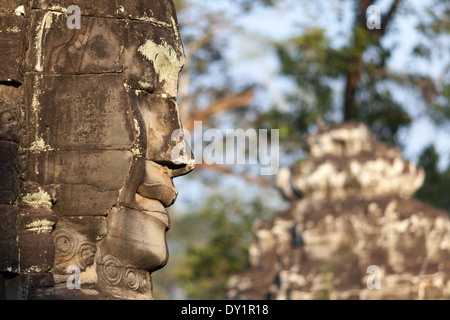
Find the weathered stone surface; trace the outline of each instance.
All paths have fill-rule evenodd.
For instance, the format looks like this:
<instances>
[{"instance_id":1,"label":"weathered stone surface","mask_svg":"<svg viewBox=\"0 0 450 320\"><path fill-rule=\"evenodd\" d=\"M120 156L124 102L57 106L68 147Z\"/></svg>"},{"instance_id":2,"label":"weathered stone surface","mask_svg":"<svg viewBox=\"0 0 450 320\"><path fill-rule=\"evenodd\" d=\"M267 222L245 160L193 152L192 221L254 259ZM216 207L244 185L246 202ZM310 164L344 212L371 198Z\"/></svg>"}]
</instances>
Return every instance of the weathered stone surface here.
<instances>
[{"instance_id":1,"label":"weathered stone surface","mask_svg":"<svg viewBox=\"0 0 450 320\"><path fill-rule=\"evenodd\" d=\"M100 244L101 250L105 252L115 252L114 257L125 263L130 263L138 269L144 269L155 271L166 264L168 256L165 237L166 229L169 229L169 218L167 213L162 204L155 200L148 200L152 202L152 210L144 211L140 211L122 207L113 208L107 217L108 229L108 235ZM131 245L134 250L127 250Z\"/></svg>"},{"instance_id":2,"label":"weathered stone surface","mask_svg":"<svg viewBox=\"0 0 450 320\"><path fill-rule=\"evenodd\" d=\"M147 134L147 145L145 145L146 154L146 158L159 163L164 163L171 159L176 160L176 157L172 156L172 152L178 145L179 141L172 138L173 133L177 131L182 132L182 125L179 116L179 107L176 102L168 99L147 94L143 91L136 95L130 94L131 103L137 108L142 116L143 121L141 130L145 130Z\"/></svg>"},{"instance_id":3,"label":"weathered stone surface","mask_svg":"<svg viewBox=\"0 0 450 320\"><path fill-rule=\"evenodd\" d=\"M23 69L25 49L26 21L24 16L20 14L0 13L0 53L2 57L0 61L0 81L22 83Z\"/></svg>"},{"instance_id":4,"label":"weathered stone surface","mask_svg":"<svg viewBox=\"0 0 450 320\"><path fill-rule=\"evenodd\" d=\"M82 151L58 151L44 151L30 152L27 161L28 166L25 170L27 180L35 181L42 185L57 184L82 185L88 185L99 190L120 190L126 179L132 163L132 154L128 151L105 150L101 151L94 150Z\"/></svg>"},{"instance_id":5,"label":"weathered stone surface","mask_svg":"<svg viewBox=\"0 0 450 320\"><path fill-rule=\"evenodd\" d=\"M58 190L56 197L58 199L53 208L56 214L60 216L104 216L118 201L120 193L119 190L110 190L100 189L84 184L63 184Z\"/></svg>"},{"instance_id":6,"label":"weathered stone surface","mask_svg":"<svg viewBox=\"0 0 450 320\"><path fill-rule=\"evenodd\" d=\"M44 0L28 1L0 0L0 15L9 17L0 24L0 51L6 55L0 70L0 151L1 175L0 200L17 204L15 216L9 214L6 221L15 227L0 236L0 244L5 245L0 254L6 257L0 266L0 291L0 298L42 299L152 299L151 272L161 268L167 261L166 231L169 227L169 218L164 208L172 204L178 194L171 179L193 170L193 159L172 152L179 141L171 141L172 131L181 127L176 99L178 75L184 63L184 55L173 4L171 0L99 0ZM67 21L75 14L67 8L72 5L79 6L81 15L80 29L69 28ZM67 285L73 272L80 271L80 288L71 291ZM2 77L14 76L6 85Z\"/></svg>"},{"instance_id":7,"label":"weathered stone surface","mask_svg":"<svg viewBox=\"0 0 450 320\"><path fill-rule=\"evenodd\" d=\"M360 124L351 123L325 129L308 138L309 156L289 170L281 170L277 182L284 195L291 201L291 209L259 222L254 226L253 237L249 250L251 267L248 271L232 277L229 282L228 297L240 299L289 299L293 300L326 299L425 299L450 298L450 222L448 213L410 198L423 182L423 171L412 164L402 160L398 151L373 141L365 127ZM381 289L373 289L374 278L369 266L378 266ZM355 172L351 167L359 167Z\"/></svg>"},{"instance_id":8,"label":"weathered stone surface","mask_svg":"<svg viewBox=\"0 0 450 320\"><path fill-rule=\"evenodd\" d=\"M154 25L144 21L125 21L113 19L103 19L84 16L81 30L67 28L67 15L60 12L46 11L33 12L31 27L33 35L27 55L27 71L35 71L56 74L76 74L121 73L125 75L127 86L137 90L143 90L167 95L173 98L177 97L177 85L178 75L184 64L184 50L179 36L174 34L174 25Z\"/></svg>"},{"instance_id":9,"label":"weathered stone surface","mask_svg":"<svg viewBox=\"0 0 450 320\"><path fill-rule=\"evenodd\" d=\"M68 29L67 24L68 16L60 12L46 11L33 11L31 29L33 33L33 41L27 54L28 58L27 71L42 71L46 74L84 74L117 73L122 71L122 67L120 55L124 44L123 29L125 23L119 20L82 17L81 29Z\"/></svg>"},{"instance_id":10,"label":"weathered stone surface","mask_svg":"<svg viewBox=\"0 0 450 320\"><path fill-rule=\"evenodd\" d=\"M44 234L51 234L52 231L58 220L51 209L41 208L30 208L21 208L21 211L19 215L17 224L20 232L31 234L39 235Z\"/></svg>"},{"instance_id":11,"label":"weathered stone surface","mask_svg":"<svg viewBox=\"0 0 450 320\"><path fill-rule=\"evenodd\" d=\"M89 0L38 0L33 2L33 7L39 9L56 11L66 13L69 6L74 5L79 6L82 16L108 17L126 18L170 26L176 21L176 17L175 8L171 0L161 1L127 0L119 0L115 1L107 0L99 0L95 1Z\"/></svg>"},{"instance_id":12,"label":"weathered stone surface","mask_svg":"<svg viewBox=\"0 0 450 320\"><path fill-rule=\"evenodd\" d=\"M18 216L18 220L17 224L19 233L20 267L21 272L47 273L53 268L55 254L53 238L51 234L57 221L57 218L51 209L41 208L24 208Z\"/></svg>"},{"instance_id":13,"label":"weathered stone surface","mask_svg":"<svg viewBox=\"0 0 450 320\"><path fill-rule=\"evenodd\" d=\"M19 205L25 213L28 212L28 208L37 209L42 209L43 213L47 213L48 209L51 209L53 205L56 200L56 194L59 187L58 185L39 185L38 183L29 181L23 181L21 185L21 192L19 198Z\"/></svg>"},{"instance_id":14,"label":"weathered stone surface","mask_svg":"<svg viewBox=\"0 0 450 320\"><path fill-rule=\"evenodd\" d=\"M5 141L0 141L0 204L14 204L17 199L19 187L18 180L18 144L13 142Z\"/></svg>"},{"instance_id":15,"label":"weathered stone surface","mask_svg":"<svg viewBox=\"0 0 450 320\"><path fill-rule=\"evenodd\" d=\"M103 216L78 216L74 217L64 217L59 219L58 224L58 229L76 229L79 234L84 237L88 242L95 243L101 240L106 236L108 231L107 229L106 218Z\"/></svg>"},{"instance_id":16,"label":"weathered stone surface","mask_svg":"<svg viewBox=\"0 0 450 320\"><path fill-rule=\"evenodd\" d=\"M164 167L156 165L155 163L150 161L146 161L145 177L143 181L137 190L139 194L148 199L155 199L160 201L166 207L171 206L175 201L177 197L178 193L174 185L172 180L169 175L164 172Z\"/></svg>"},{"instance_id":17,"label":"weathered stone surface","mask_svg":"<svg viewBox=\"0 0 450 320\"><path fill-rule=\"evenodd\" d=\"M20 118L23 102L23 87L16 88L11 86L0 86L0 140L10 141L15 142L19 142L19 134L20 128L18 123L21 117Z\"/></svg>"},{"instance_id":18,"label":"weathered stone surface","mask_svg":"<svg viewBox=\"0 0 450 320\"><path fill-rule=\"evenodd\" d=\"M156 24L160 24L164 26L170 27L173 29L177 28L177 21L175 7L172 0L166 1L153 1L131 0L117 0L118 9L118 16L147 22L151 22ZM178 35L177 30L173 34Z\"/></svg>"},{"instance_id":19,"label":"weathered stone surface","mask_svg":"<svg viewBox=\"0 0 450 320\"><path fill-rule=\"evenodd\" d=\"M165 95L172 98L177 98L177 88L178 76L184 64L185 57L183 47L180 39L174 36L172 28L156 27L149 28L147 23L131 21L127 24L126 31L126 41L123 54L124 74L128 86L137 90L143 90L154 93Z\"/></svg>"},{"instance_id":20,"label":"weathered stone surface","mask_svg":"<svg viewBox=\"0 0 450 320\"><path fill-rule=\"evenodd\" d=\"M20 268L21 272L33 272L42 273L49 272L53 268L54 260L54 245L53 238L50 234L38 235L25 233L20 235L19 248L21 254L20 259Z\"/></svg>"},{"instance_id":21,"label":"weathered stone surface","mask_svg":"<svg viewBox=\"0 0 450 320\"><path fill-rule=\"evenodd\" d=\"M0 11L3 12L8 11L6 12L14 13L14 11L17 11L17 14L21 15L22 10L25 10L25 8L28 8L30 0L16 0L12 1L8 0L0 0ZM23 5L23 9L21 8Z\"/></svg>"},{"instance_id":22,"label":"weathered stone surface","mask_svg":"<svg viewBox=\"0 0 450 320\"><path fill-rule=\"evenodd\" d=\"M50 273L31 273L30 276L30 288L38 288L53 287L55 283L54 282L53 275ZM31 295L32 293L33 292L28 293Z\"/></svg>"},{"instance_id":23,"label":"weathered stone surface","mask_svg":"<svg viewBox=\"0 0 450 320\"><path fill-rule=\"evenodd\" d=\"M117 15L118 8L116 5L115 1L107 0L98 0L94 1L90 0L38 0L33 2L33 8L41 9L46 10L51 10L61 12L67 12L67 8L72 5L75 5L79 7L82 15L95 16L99 17L103 16L108 17L113 17Z\"/></svg>"},{"instance_id":24,"label":"weathered stone surface","mask_svg":"<svg viewBox=\"0 0 450 320\"><path fill-rule=\"evenodd\" d=\"M143 300L148 300L151 295L152 287L150 274L146 271L137 269L133 266L124 264L122 260L118 259L110 255L108 255L97 261L98 284L102 292L116 299Z\"/></svg>"},{"instance_id":25,"label":"weathered stone surface","mask_svg":"<svg viewBox=\"0 0 450 320\"><path fill-rule=\"evenodd\" d=\"M19 211L18 207L10 205L6 205L0 204L0 272L4 272L19 273L19 252L17 240L18 233L16 219L17 221L17 215Z\"/></svg>"},{"instance_id":26,"label":"weathered stone surface","mask_svg":"<svg viewBox=\"0 0 450 320\"><path fill-rule=\"evenodd\" d=\"M85 271L89 267L93 265L97 249L95 243L88 240L85 235L78 233L76 228L71 227L64 223L63 226L58 226L53 234L55 246L55 259L54 274L67 275L67 271L70 266L77 266L80 270Z\"/></svg>"},{"instance_id":27,"label":"weathered stone surface","mask_svg":"<svg viewBox=\"0 0 450 320\"><path fill-rule=\"evenodd\" d=\"M30 75L26 80L26 85L31 93L27 96L26 105L27 140L25 146L33 150L40 151L59 149L60 150L80 150L131 149L135 139L136 130L126 92L123 83L123 79L120 75L112 74L104 75L66 76L40 76ZM109 84L99 91L97 85L104 82Z\"/></svg>"}]
</instances>

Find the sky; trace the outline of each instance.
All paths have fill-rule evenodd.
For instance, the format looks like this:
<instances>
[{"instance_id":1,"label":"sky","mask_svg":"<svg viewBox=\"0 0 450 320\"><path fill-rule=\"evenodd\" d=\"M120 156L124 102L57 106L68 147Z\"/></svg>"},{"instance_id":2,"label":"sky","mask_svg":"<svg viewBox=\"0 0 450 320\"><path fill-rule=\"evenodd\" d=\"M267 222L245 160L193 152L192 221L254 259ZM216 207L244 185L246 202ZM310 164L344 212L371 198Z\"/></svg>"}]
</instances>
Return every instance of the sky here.
<instances>
[{"instance_id":1,"label":"sky","mask_svg":"<svg viewBox=\"0 0 450 320\"><path fill-rule=\"evenodd\" d=\"M303 7L296 5L296 0L287 0L275 10L261 8L257 10L250 16L243 16L238 23L254 37L236 37L236 45L232 47L249 51L254 60L250 61L237 55L240 50L233 50L231 54L236 72L236 77L251 77L262 80L269 90L270 94L282 104L283 100L281 90L289 84L280 80L275 83L269 79L274 77L278 70L277 60L272 53L267 53L266 42L271 39L280 40L298 35L300 29L313 24L325 28L329 37L337 47L344 42L352 23L350 1L318 1L326 4L320 7L314 5ZM406 158L414 162L418 162L418 157L426 146L434 144L441 156L439 166L441 170L448 168L450 161L450 127L436 127L432 121L423 115L424 108L410 92L405 92L400 99L406 102L406 108L413 117L414 121L411 127L402 131L399 136L404 146L403 154ZM390 69L402 72L406 70L426 74L430 74L435 78L439 77L442 72L443 61L450 62L450 53L436 50L436 55L434 63L409 59L412 49L417 42L426 41L414 28L415 22L410 16L400 15L392 26L392 31L386 39L386 44L398 46L389 62ZM430 0L408 0L410 7L420 12ZM383 13L390 4L391 0L383 0L378 2Z\"/></svg>"},{"instance_id":2,"label":"sky","mask_svg":"<svg viewBox=\"0 0 450 320\"><path fill-rule=\"evenodd\" d=\"M230 26L229 30L225 27L222 34L230 43L227 53L229 70L238 83L254 82L264 87L264 91L258 94L254 102L261 108L268 108L274 100L281 109L284 101L283 91L293 85L289 82L277 76L279 65L274 53L267 44L274 40L282 40L299 34L304 28L313 25L325 28L329 37L337 47L344 42L352 23L352 19L350 7L351 1L319 0L310 5L298 6L297 0L285 0L276 9L258 8L250 14L243 14L231 1L220 0L208 2L201 0L189 0L197 5L187 12L189 19L202 21L202 16L210 9L222 11L223 17L230 19L236 25L242 29L238 31ZM406 102L406 107L414 119L413 124L407 129L400 132L400 139L404 146L403 154L405 158L417 163L420 154L426 146L433 143L441 156L439 165L440 169L447 169L450 159L450 128L438 128L427 118L423 116L423 108L414 95L409 92L400 92L401 100ZM386 39L387 44L397 44L398 47L388 64L394 70L402 71L409 70L438 76L442 68L442 59L450 62L450 54L441 52L442 56L433 65L429 62L418 63L409 59L411 50L417 41L426 41L419 37L413 26L415 21L400 15L392 26L393 30ZM181 191L179 198L179 209L187 202L197 195L206 195L212 189L200 183L196 183L194 179L181 178L176 184ZM407 0L411 7L419 11L431 0ZM391 0L382 0L378 2L382 11L389 6ZM231 177L229 181L231 186L236 183ZM270 193L267 197L276 197ZM343 88L338 88L337 95ZM319 8L316 3L323 4ZM184 17L179 17L181 22Z\"/></svg>"}]
</instances>

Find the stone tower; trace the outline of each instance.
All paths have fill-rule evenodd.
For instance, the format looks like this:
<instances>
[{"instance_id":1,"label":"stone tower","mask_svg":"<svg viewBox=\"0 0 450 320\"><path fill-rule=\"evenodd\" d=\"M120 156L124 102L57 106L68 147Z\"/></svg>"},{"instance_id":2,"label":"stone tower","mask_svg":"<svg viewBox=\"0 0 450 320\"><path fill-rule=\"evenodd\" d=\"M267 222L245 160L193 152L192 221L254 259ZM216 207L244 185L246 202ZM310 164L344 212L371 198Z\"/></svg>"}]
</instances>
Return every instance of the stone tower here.
<instances>
[{"instance_id":1,"label":"stone tower","mask_svg":"<svg viewBox=\"0 0 450 320\"><path fill-rule=\"evenodd\" d=\"M448 213L411 198L414 192L420 188L424 179L424 173L422 169L403 159L399 151L375 141L364 125L359 123L347 123L320 129L318 133L310 136L306 140L307 157L290 168L281 169L277 177L277 186L290 202L290 209L265 220L258 221L254 227L253 236L249 250L251 269L230 278L228 286L228 297L234 299L421 299L450 298L450 223Z\"/></svg>"}]
</instances>

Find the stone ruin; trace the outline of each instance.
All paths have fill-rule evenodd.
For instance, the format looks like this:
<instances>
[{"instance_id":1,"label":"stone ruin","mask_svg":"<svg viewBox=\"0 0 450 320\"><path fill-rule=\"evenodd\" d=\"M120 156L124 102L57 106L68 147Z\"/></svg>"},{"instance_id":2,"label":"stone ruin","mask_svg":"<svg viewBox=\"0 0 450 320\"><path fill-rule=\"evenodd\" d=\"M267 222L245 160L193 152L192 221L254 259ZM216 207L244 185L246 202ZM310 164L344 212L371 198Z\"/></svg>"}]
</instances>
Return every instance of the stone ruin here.
<instances>
[{"instance_id":1,"label":"stone ruin","mask_svg":"<svg viewBox=\"0 0 450 320\"><path fill-rule=\"evenodd\" d=\"M191 156L175 152L178 142L171 139L173 131L181 129L179 108L176 102L178 76L184 64L185 56L179 33L175 8L171 0L0 0L0 295L0 299L152 299L151 273L166 265L168 256L165 236L171 222L165 209L175 201L177 193L171 178L186 174L194 168Z\"/></svg>"},{"instance_id":2,"label":"stone ruin","mask_svg":"<svg viewBox=\"0 0 450 320\"><path fill-rule=\"evenodd\" d=\"M449 213L416 200L411 196L423 185L424 171L408 161L403 160L400 151L375 141L365 126L359 123L346 123L320 129L317 134L307 136L306 145L307 157L290 168L282 168L277 177L277 186L290 202L289 209L255 224L249 249L251 269L230 277L227 292L229 299L268 299L307 300L330 299L342 300L353 299L450 299L450 224Z\"/></svg>"}]
</instances>

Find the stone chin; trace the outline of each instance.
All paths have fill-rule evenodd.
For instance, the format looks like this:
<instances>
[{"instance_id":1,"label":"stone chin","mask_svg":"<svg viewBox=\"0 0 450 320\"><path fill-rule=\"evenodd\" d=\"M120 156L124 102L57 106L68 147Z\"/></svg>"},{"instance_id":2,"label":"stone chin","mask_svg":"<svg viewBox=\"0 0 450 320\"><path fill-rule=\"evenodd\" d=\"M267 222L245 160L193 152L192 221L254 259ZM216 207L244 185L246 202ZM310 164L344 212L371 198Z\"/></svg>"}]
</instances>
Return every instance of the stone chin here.
<instances>
[{"instance_id":1,"label":"stone chin","mask_svg":"<svg viewBox=\"0 0 450 320\"><path fill-rule=\"evenodd\" d=\"M159 201L153 200L155 204L154 211L137 210L124 207L117 207L112 209L107 218L108 230L107 236L98 244L101 251L101 257L112 256L138 269L149 271L151 273L165 266L168 260L168 251L166 239L166 233L169 228L169 218L166 211ZM101 261L97 263L101 264Z\"/></svg>"}]
</instances>

